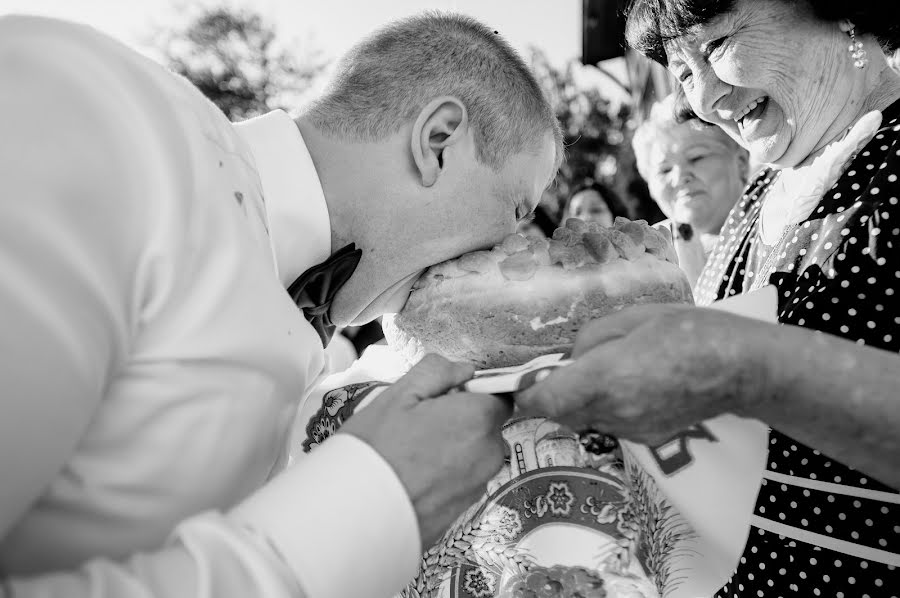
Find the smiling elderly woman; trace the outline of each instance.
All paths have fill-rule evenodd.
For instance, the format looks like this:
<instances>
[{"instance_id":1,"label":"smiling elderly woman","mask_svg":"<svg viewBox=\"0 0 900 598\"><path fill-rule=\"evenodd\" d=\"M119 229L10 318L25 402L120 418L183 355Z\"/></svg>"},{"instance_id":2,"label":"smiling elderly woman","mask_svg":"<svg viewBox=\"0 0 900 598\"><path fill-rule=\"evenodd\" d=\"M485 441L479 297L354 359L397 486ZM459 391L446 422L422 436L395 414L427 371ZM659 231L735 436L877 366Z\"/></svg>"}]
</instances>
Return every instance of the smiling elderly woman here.
<instances>
[{"instance_id":1,"label":"smiling elderly woman","mask_svg":"<svg viewBox=\"0 0 900 598\"><path fill-rule=\"evenodd\" d=\"M900 183L896 182L900 169L900 79L888 66L882 46L892 50L898 44L897 2L799 2L772 0L715 1L637 0L629 16L628 37L634 47L666 65L679 81L694 112L703 120L714 123L750 150L753 160L774 165L755 178L726 224L723 238L699 282L697 298L700 305L773 282L780 291L779 322L815 329L895 353L900 349L900 314L894 294L900 274ZM897 525L898 498L895 491L813 449L827 447L826 441L809 448L773 429L768 469L796 477L796 484L762 486L755 516L801 530L793 537L754 529L741 563L722 595L756 596L758 591L770 592L773 577L782 592L794 585L809 596L829 578L827 594L870 597L896 595L900 584L896 566L900 543ZM812 414L813 408L828 409L829 405L789 404L791 396L781 396L784 410L799 409L811 430L803 438L814 441L838 430L825 414ZM843 437L843 444L864 444L876 434L860 423L857 437ZM845 488L841 493L808 489L815 480ZM756 413L775 427L778 420ZM892 409L900 411L900 398Z\"/></svg>"},{"instance_id":2,"label":"smiling elderly woman","mask_svg":"<svg viewBox=\"0 0 900 598\"><path fill-rule=\"evenodd\" d=\"M652 106L649 117L636 130L632 141L638 170L647 183L651 195L668 219L659 225L671 227L680 264L694 287L721 229L747 182L749 153L720 128L695 119L679 122L679 94L672 94Z\"/></svg>"},{"instance_id":3,"label":"smiling elderly woman","mask_svg":"<svg viewBox=\"0 0 900 598\"><path fill-rule=\"evenodd\" d=\"M885 53L900 46L900 4L895 0L635 0L628 17L627 38L633 47L666 66L678 78L693 111L749 149L752 161L771 165L752 180L726 222L695 293L699 305L774 283L778 290L777 326L698 308L641 307L599 320L580 331L574 352L575 363L516 397L520 407L575 425L588 423L621 437L654 444L697 422L727 412L761 420L772 426L765 478L772 480L759 489L751 532L739 565L718 596L756 597L789 595L886 598L900 595L900 397L900 311L896 297L900 280L900 76L889 68Z\"/></svg>"}]
</instances>

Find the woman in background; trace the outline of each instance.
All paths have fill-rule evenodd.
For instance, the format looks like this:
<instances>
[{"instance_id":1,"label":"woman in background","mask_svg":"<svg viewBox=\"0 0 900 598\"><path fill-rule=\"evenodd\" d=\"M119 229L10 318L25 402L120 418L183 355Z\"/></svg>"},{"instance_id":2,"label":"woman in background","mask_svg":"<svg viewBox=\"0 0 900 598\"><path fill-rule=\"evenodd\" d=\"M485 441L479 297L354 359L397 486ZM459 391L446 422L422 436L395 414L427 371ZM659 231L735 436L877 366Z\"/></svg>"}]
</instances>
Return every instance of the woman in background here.
<instances>
[{"instance_id":1,"label":"woman in background","mask_svg":"<svg viewBox=\"0 0 900 598\"><path fill-rule=\"evenodd\" d=\"M636 130L632 141L639 173L647 182L651 195L668 219L660 224L672 230L679 262L694 287L723 226L748 180L748 152L718 127L702 122L695 118L680 122L678 117L677 94L672 94L652 107L649 117Z\"/></svg>"},{"instance_id":2,"label":"woman in background","mask_svg":"<svg viewBox=\"0 0 900 598\"><path fill-rule=\"evenodd\" d=\"M626 206L610 188L598 182L588 182L576 188L566 205L562 221L564 223L567 218L579 218L587 222L596 222L607 227L612 226L616 217L629 217L629 211Z\"/></svg>"}]
</instances>

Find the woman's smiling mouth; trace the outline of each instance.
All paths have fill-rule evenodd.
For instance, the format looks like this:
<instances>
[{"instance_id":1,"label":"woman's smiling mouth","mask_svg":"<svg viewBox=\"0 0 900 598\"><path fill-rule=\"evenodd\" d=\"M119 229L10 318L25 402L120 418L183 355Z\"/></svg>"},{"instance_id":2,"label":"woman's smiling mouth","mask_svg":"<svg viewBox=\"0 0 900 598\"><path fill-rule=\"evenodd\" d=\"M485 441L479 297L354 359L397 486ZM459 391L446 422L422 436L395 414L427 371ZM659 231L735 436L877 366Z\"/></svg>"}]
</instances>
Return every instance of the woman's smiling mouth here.
<instances>
[{"instance_id":1,"label":"woman's smiling mouth","mask_svg":"<svg viewBox=\"0 0 900 598\"><path fill-rule=\"evenodd\" d=\"M741 132L742 136L751 130L760 122L768 105L769 98L766 96L762 96L749 103L747 107L734 115L733 119Z\"/></svg>"}]
</instances>

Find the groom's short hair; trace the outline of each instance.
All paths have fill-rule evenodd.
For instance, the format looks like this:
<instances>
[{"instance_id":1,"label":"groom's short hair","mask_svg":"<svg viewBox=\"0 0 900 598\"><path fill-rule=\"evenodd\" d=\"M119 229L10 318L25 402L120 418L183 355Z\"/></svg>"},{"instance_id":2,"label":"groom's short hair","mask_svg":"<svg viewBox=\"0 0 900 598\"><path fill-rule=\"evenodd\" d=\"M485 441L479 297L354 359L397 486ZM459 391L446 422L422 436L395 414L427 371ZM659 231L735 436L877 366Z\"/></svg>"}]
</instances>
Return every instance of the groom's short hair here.
<instances>
[{"instance_id":1,"label":"groom's short hair","mask_svg":"<svg viewBox=\"0 0 900 598\"><path fill-rule=\"evenodd\" d=\"M304 113L325 135L358 141L377 141L394 133L415 117L427 103L438 96L449 95L458 98L466 107L470 125L473 129L480 161L495 169L501 167L508 157L526 151L538 151L548 131L552 133L557 145L557 165L563 157L562 138L558 122L534 75L519 55L496 32L472 18L460 15L429 12L392 23L357 44L339 62L334 78L323 96Z\"/></svg>"}]
</instances>

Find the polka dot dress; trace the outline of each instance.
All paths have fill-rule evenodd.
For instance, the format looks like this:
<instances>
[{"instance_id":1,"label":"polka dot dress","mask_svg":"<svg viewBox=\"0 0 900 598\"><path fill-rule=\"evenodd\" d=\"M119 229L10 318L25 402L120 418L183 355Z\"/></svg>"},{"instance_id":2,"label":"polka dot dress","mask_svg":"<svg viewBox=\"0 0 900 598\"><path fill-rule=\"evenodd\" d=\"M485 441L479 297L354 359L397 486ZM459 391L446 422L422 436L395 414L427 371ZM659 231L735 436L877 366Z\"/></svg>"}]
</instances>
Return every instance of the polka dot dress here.
<instances>
[{"instance_id":1,"label":"polka dot dress","mask_svg":"<svg viewBox=\"0 0 900 598\"><path fill-rule=\"evenodd\" d=\"M900 202L900 101L884 112L881 130L858 154L806 220L788 227L777 243L766 247L759 235L761 201L775 174L770 170L761 172L729 216L697 287L697 302L701 305L760 286L759 278L776 285L779 291L779 322L814 329L894 352L900 352ZM852 598L900 598L900 494L895 490L776 431L771 429L768 463L756 505L751 532L741 560L728 583L715 596L723 598L798 596Z\"/></svg>"}]
</instances>

